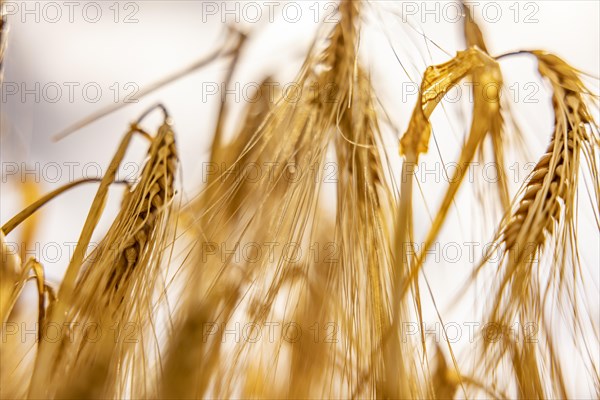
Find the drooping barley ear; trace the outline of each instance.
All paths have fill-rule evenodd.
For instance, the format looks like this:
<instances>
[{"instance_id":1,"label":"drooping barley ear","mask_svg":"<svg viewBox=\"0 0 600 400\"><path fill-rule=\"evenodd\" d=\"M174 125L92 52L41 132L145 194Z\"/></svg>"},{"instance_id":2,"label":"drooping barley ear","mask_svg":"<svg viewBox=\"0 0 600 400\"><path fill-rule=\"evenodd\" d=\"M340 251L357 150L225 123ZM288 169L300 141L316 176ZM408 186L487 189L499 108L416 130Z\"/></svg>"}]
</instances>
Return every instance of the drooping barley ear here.
<instances>
[{"instance_id":1,"label":"drooping barley ear","mask_svg":"<svg viewBox=\"0 0 600 400\"><path fill-rule=\"evenodd\" d=\"M512 362L513 372L520 384L518 388L520 396L567 397L562 369L555 351L551 331L547 325L552 318L546 312L547 301L556 301L576 330L582 322L577 306L577 293L573 288L582 285L576 240L575 215L581 156L583 155L594 185L598 186L598 127L588 108L589 92L582 82L576 70L558 57L541 51L530 51L538 60L538 72L550 83L552 90L552 101L555 117L554 131L547 149L534 168L511 211L501 222L495 242L503 251L498 270L492 305L487 318L501 327L509 327L517 319L523 323L535 323L543 340L539 346L530 343L518 344L519 357ZM505 352L501 352L492 360L490 368L495 369ZM551 262L545 265L543 255L551 250ZM593 210L598 215L598 189ZM479 273L488 257L487 256L474 272ZM592 372L594 381L598 381L597 372ZM564 304L564 291L568 295ZM592 369L595 362L590 358ZM492 347L488 342L486 348ZM531 382L539 382L532 386Z\"/></svg>"},{"instance_id":2,"label":"drooping barley ear","mask_svg":"<svg viewBox=\"0 0 600 400\"><path fill-rule=\"evenodd\" d=\"M106 307L106 302L101 306L96 301L97 293L87 290L89 297L82 299L81 274L83 265L94 265L94 261L110 265L112 269L104 267L97 268L110 271L120 264L116 262L115 253L126 250L125 263L140 256L133 253L138 249L135 245L144 241L145 223L155 223L153 215L149 212L155 208L163 209L167 204L162 196L170 191L161 189L172 184L173 161L172 156L172 132L167 123L160 129L150 148L149 160L146 164L139 182L125 201L126 208L121 210L120 217L124 214L130 218L117 219L109 233L110 237L102 242L107 246L102 247L104 258L98 256L89 262L84 262L92 234L102 213L109 187L112 183L132 137L137 133L146 134L138 128L139 122L133 124L121 142L101 182L59 290L57 300L47 320L61 325L80 310ZM55 374L61 371L54 367L66 353L61 351L61 346L66 341L64 340L55 343L46 341L40 342L30 389L30 396L46 396L52 388L57 389L54 385L49 384ZM123 311L114 306L124 300L115 298L111 312L106 313L108 319L113 317L113 312ZM161 253L158 249L152 247L156 242L148 241L147 248L151 249L151 254ZM154 256L147 260L142 257L140 264L147 262L153 265L158 262ZM131 286L143 291L145 285ZM93 275L97 269L86 269ZM139 301L144 302L148 298L141 296ZM133 308L128 311L134 313L140 311ZM102 325L101 321L97 319L92 322ZM142 266L136 270L143 275ZM156 229L163 233L162 226ZM131 243L132 238L139 242ZM154 289L148 286L147 291Z\"/></svg>"},{"instance_id":3,"label":"drooping barley ear","mask_svg":"<svg viewBox=\"0 0 600 400\"><path fill-rule=\"evenodd\" d=\"M126 150L135 130L131 128L122 141L114 157L101 182L73 254L57 296L57 302L48 318L50 322L57 323L62 326L65 321L66 315L70 307L76 279L79 273L94 230L102 213L109 187L115 177L118 166L123 158ZM45 397L52 388L51 382L54 371L52 366L59 356L60 346L56 343L44 341L39 344L28 396L35 397Z\"/></svg>"},{"instance_id":4,"label":"drooping barley ear","mask_svg":"<svg viewBox=\"0 0 600 400\"><path fill-rule=\"evenodd\" d=\"M538 162L521 192L521 196L512 213L503 220L499 233L499 241L511 256L509 260L509 278L526 264L530 263L533 256L541 250L549 239L555 241L558 246L555 250L562 254L565 239L574 239L573 225L580 160L582 152L586 155L595 182L597 183L597 159L594 155L598 147L596 123L589 112L585 96L588 92L574 69L556 56L542 52L532 51L538 60L540 74L550 82L553 91L552 100L555 116L554 132L546 152ZM565 267L563 257L557 257L555 267L561 268ZM589 132L586 127L592 127ZM507 280L501 287L505 287Z\"/></svg>"},{"instance_id":5,"label":"drooping barley ear","mask_svg":"<svg viewBox=\"0 0 600 400\"><path fill-rule=\"evenodd\" d=\"M126 194L119 214L96 250L90 254L82 275L78 278L69 316L74 321L98 323L103 329L133 327L137 344L121 340L103 338L99 344L80 343L76 351L76 359L64 372L75 384L60 389L59 396L75 397L82 396L118 397L128 384L131 395L146 397L152 394L148 387L151 365L134 357L134 350L145 351L147 357L152 357L152 335L146 337L146 330L152 325L155 297L163 291L157 286L165 252L168 248L171 211L177 162L174 133L169 123L165 122L152 139L146 162L134 187ZM121 370L131 368L131 376L123 376ZM158 342L155 350L158 355Z\"/></svg>"},{"instance_id":6,"label":"drooping barley ear","mask_svg":"<svg viewBox=\"0 0 600 400\"><path fill-rule=\"evenodd\" d=\"M156 231L164 228L162 219L171 204L174 194L174 183L178 159L174 134L169 124L165 123L161 126L148 151L148 159L134 189L126 195L121 214L117 219L119 228L123 230L124 235L120 236L121 242L115 252L116 260L105 289L107 296L113 300L123 301L122 296L117 295L120 287L128 281L130 276L142 261L145 252L154 245L153 241ZM120 221L131 221L130 226Z\"/></svg>"}]
</instances>

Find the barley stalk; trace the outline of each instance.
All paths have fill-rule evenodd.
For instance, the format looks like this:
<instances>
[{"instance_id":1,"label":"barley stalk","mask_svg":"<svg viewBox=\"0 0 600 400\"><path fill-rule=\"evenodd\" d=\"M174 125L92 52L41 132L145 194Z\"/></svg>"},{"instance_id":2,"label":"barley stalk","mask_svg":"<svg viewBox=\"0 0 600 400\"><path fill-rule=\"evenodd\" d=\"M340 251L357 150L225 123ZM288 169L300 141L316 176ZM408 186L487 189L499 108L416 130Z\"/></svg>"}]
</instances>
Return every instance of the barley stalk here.
<instances>
[{"instance_id":1,"label":"barley stalk","mask_svg":"<svg viewBox=\"0 0 600 400\"><path fill-rule=\"evenodd\" d=\"M95 178L82 178L68 183L45 195L34 202L25 208L2 226L1 230L6 235L10 233L14 229L38 210L50 201L61 194L75 187L85 183L99 182L99 179Z\"/></svg>"},{"instance_id":2,"label":"barley stalk","mask_svg":"<svg viewBox=\"0 0 600 400\"><path fill-rule=\"evenodd\" d=\"M408 255L409 238L412 238L412 213L413 179L411 175L418 162L419 154L427 152L431 128L429 118L437 105L448 91L466 76L470 74L481 73L481 79L487 82L498 80L496 62L479 49L474 47L459 53L455 58L441 65L430 67L425 71L421 90L407 130L400 140L400 151L404 156L401 175L400 200L396 217L394 252L395 272L392 302L394 306L392 331L393 335L387 343L386 353L391 358L398 353L398 331L400 318L400 306L408 289L412 286L417 293L416 279L422 263L422 252L412 268ZM471 159L477 146L487 131L486 120L474 119L468 141L464 148L469 150L461 154L461 161L465 162ZM437 235L449 206L461 180L457 178L446 195L426 240L425 249L429 247ZM496 101L478 101L476 112L486 115L498 105Z\"/></svg>"},{"instance_id":3,"label":"barley stalk","mask_svg":"<svg viewBox=\"0 0 600 400\"><path fill-rule=\"evenodd\" d=\"M483 120L485 118L489 120L487 136L491 138L494 160L498 168L498 192L503 211L506 212L510 206L510 195L508 185L508 178L505 169L505 151L506 141L504 129L504 119L503 115L502 104L487 110L487 115L477 114L481 107L477 104L483 101L489 101L486 94L478 90L474 90L474 115L478 118ZM488 55L489 53L482 31L474 19L469 8L463 3L463 11L465 14L464 21L465 19L464 31L467 47L471 47L476 46ZM475 87L480 87L481 84L493 85L499 89L503 86L503 78L499 66L496 66L494 73L497 77L496 81L486 82L481 79L489 79L489 76L483 77L480 71L475 71L472 76ZM481 140L478 147L482 153L484 141ZM465 146L464 151L468 151L469 146Z\"/></svg>"}]
</instances>

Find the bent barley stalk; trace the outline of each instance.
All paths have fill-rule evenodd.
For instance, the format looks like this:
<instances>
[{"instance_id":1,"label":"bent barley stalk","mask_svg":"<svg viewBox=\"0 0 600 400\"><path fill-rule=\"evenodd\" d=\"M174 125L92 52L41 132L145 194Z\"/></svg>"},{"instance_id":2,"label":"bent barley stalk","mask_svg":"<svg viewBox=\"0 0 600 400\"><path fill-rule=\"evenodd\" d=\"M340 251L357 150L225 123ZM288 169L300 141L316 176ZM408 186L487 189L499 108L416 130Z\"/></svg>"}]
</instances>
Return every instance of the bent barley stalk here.
<instances>
[{"instance_id":1,"label":"bent barley stalk","mask_svg":"<svg viewBox=\"0 0 600 400\"><path fill-rule=\"evenodd\" d=\"M39 209L53 199L63 193L75 187L85 183L101 182L98 178L82 178L66 184L43 196L28 206L3 225L1 229L4 234L7 235L14 229Z\"/></svg>"},{"instance_id":2,"label":"bent barley stalk","mask_svg":"<svg viewBox=\"0 0 600 400\"><path fill-rule=\"evenodd\" d=\"M491 139L494 161L497 166L498 175L497 188L503 213L507 212L510 206L510 194L508 184L508 178L506 173L505 156L506 137L504 130L504 122L502 102L500 101L497 107L493 107L488 110L488 115L481 115L476 113L481 110L480 102L484 101L495 100L489 99L487 91L473 90L474 101L473 112L474 118L482 120L488 119L488 131L486 136ZM476 46L488 55L489 53L484 38L483 34L474 19L469 8L463 2L464 21L465 19L464 31L467 47L471 47ZM499 66L496 66L498 81L486 82L481 80L490 78L483 77L480 70L474 71L472 75L473 84L475 88L484 87L481 85L491 85L499 90L503 87L503 78ZM485 141L481 140L478 146L478 151L483 154ZM471 161L468 155L461 154L461 159L467 159ZM470 151L468 146L463 147L463 153ZM462 178L455 176L460 181Z\"/></svg>"},{"instance_id":3,"label":"bent barley stalk","mask_svg":"<svg viewBox=\"0 0 600 400\"><path fill-rule=\"evenodd\" d=\"M423 116L427 122L437 104L449 89L466 76L470 76L473 83L473 116L469 134L459 156L458 165L460 166L449 180L450 185L444 196L423 244L423 248L417 257L405 285L398 291L401 298L416 277L423 264L424 256L436 239L445 221L451 205L462 184L467 172L466 165L472 161L477 151L482 152L486 137L491 138L495 161L499 167L498 191L503 209L507 210L510 198L507 180L504 170L504 145L503 120L500 96L500 91L503 85L503 79L498 63L488 56L486 61L487 49L481 31L471 15L468 7L463 5L465 16L465 37L469 48L468 52L481 52L476 61L469 66L469 62L465 60L456 60L453 67L448 68L448 63L443 66L435 67L424 74L422 94L431 98L423 101L424 97L420 98L407 131L401 142L401 152L405 152L405 146L418 146L420 150L412 149L406 154L401 175L403 199L398 217L401 221L397 225L397 229L404 229L410 216L404 214L412 208L412 180L409 176L418 160L418 153L427 151L427 146L431 129L428 122L423 125ZM396 251L404 251L402 232L397 232ZM398 255L396 263L400 259L403 265L408 265L408 261ZM409 227L407 231L409 237L412 231ZM428 106L423 109L423 104L428 102ZM418 140L410 145L409 140ZM457 58L468 58L460 54ZM469 71L461 71L466 66ZM403 272L403 266L398 269ZM456 73L456 77L451 76Z\"/></svg>"},{"instance_id":4,"label":"bent barley stalk","mask_svg":"<svg viewBox=\"0 0 600 400\"><path fill-rule=\"evenodd\" d=\"M433 223L422 251L413 264L409 258L411 253L409 240L413 237L412 230L412 218L413 174L421 153L427 152L431 130L429 118L446 93L468 75L478 73L482 82L492 82L496 83L500 80L498 67L495 61L475 46L457 54L455 58L441 65L428 67L423 76L423 81L419 96L407 129L400 141L400 152L404 157L401 174L400 197L396 218L394 249L395 277L393 282L394 292L392 299L393 309L393 335L385 346L397 347L399 339L397 335L400 321L401 321L399 308L409 288L415 287L417 277L421 267L424 253L432 243L444 220L448 208L462 180L464 173L454 180ZM472 157L478 145L488 131L487 118L480 119L474 117L468 139L461 157L461 162L468 162ZM498 108L497 97L486 100L481 99L475 105L474 116L482 115L487 117ZM397 354L394 349L386 354Z\"/></svg>"},{"instance_id":5,"label":"bent barley stalk","mask_svg":"<svg viewBox=\"0 0 600 400\"><path fill-rule=\"evenodd\" d=\"M402 233L402 229L407 226L408 215L412 194L412 173L418 161L419 154L427 151L431 128L429 117L443 96L455 85L467 75L471 75L479 85L474 91L479 93L474 96L473 118L469 134L460 156L459 165L465 165L472 160L476 151L487 133L491 130L499 111L499 90L502 83L500 71L497 62L477 48L474 47L460 53L452 60L442 65L428 68L424 75L421 94L407 130L400 142L400 149L405 157L401 176L402 180L400 210L398 218L396 241L396 250L405 249L407 235ZM466 168L459 168L451 180L450 186L444 197L425 240L423 247L403 284L397 287L399 299L403 297L408 287L416 278L423 264L424 256L438 235L451 204L466 174ZM395 262L400 263L398 270L403 272L408 262L405 256L398 255ZM489 86L493 88L493 93L485 89Z\"/></svg>"}]
</instances>

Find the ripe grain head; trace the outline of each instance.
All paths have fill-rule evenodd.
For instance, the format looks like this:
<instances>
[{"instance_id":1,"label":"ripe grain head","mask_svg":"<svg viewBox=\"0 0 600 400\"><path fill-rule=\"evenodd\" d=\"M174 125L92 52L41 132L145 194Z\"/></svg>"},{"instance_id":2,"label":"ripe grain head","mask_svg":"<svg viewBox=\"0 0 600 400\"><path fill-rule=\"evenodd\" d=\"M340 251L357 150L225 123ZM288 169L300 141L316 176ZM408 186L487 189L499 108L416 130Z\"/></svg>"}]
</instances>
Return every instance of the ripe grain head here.
<instances>
[{"instance_id":1,"label":"ripe grain head","mask_svg":"<svg viewBox=\"0 0 600 400\"><path fill-rule=\"evenodd\" d=\"M110 228L95 250L90 253L76 282L75 289L66 319L73 328L92 324L101 332L111 332L115 335L100 334L100 341L91 341L83 335L62 336L60 356L54 363L54 373L69 377L63 386L54 385L55 394L67 397L118 397L125 394L128 389L130 395L147 397L152 392L147 383L152 373L152 366L158 354L158 345L153 326L155 303L162 293L159 279L163 265L168 258L174 190L174 182L177 166L177 156L174 134L169 122L165 122L151 139L148 155L138 180L133 187L126 192L121 208ZM133 331L133 341L122 337L127 328ZM146 353L144 360L136 358L135 353L141 351ZM121 371L130 369L132 375L128 377ZM141 130L135 124L132 129Z\"/></svg>"},{"instance_id":2,"label":"ripe grain head","mask_svg":"<svg viewBox=\"0 0 600 400\"><path fill-rule=\"evenodd\" d=\"M483 355L488 360L486 374L499 368L500 362L506 356L512 366L511 373L518 383L517 390L521 397L568 397L565 386L564 367L556 351L558 344L549 325L557 305L566 322L573 324L572 334L594 318L582 320L577 306L579 295L576 288L583 287L576 232L577 189L580 172L582 154L594 181L598 182L597 165L598 130L589 110L589 93L575 69L556 56L544 52L532 51L538 61L540 74L549 83L552 90L552 103L555 115L554 131L546 151L540 158L509 212L501 223L495 240L502 253L493 289L494 294L486 318L507 331L517 320L523 324L534 323L537 328L536 336L542 339L535 343L503 341L497 344L485 343ZM592 379L599 381L592 357L581 355L589 368ZM555 306L549 307L548 301L556 302ZM598 204L596 199L594 206L596 214ZM585 338L579 338L586 347ZM482 263L475 271L481 271Z\"/></svg>"}]
</instances>

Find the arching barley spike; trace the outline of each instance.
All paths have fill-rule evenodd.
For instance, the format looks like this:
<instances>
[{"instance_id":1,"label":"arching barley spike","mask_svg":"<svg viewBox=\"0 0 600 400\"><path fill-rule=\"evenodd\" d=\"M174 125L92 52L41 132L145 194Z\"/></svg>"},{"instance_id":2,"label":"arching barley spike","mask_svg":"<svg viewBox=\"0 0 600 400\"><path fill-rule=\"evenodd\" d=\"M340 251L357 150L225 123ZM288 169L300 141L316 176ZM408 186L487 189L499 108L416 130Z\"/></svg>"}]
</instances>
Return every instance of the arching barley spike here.
<instances>
[{"instance_id":1,"label":"arching barley spike","mask_svg":"<svg viewBox=\"0 0 600 400\"><path fill-rule=\"evenodd\" d=\"M151 141L145 162L138 179L127 191L123 199L119 213L103 238L92 252L86 257L75 283L75 288L66 319L76 326L89 325L97 326L100 331L120 333L112 341L103 336L101 342L93 343L81 337L70 338L63 336L60 346L62 356L54 361L54 372L70 378L64 381L76 383L54 388L55 394L61 397L119 397L128 393L135 397L146 397L150 394L156 359L159 353L158 344L154 335L154 311L164 292L159 277L172 240L170 236L173 229L172 211L178 162L174 131L166 118L155 135L151 136L139 127L139 121L131 126L130 132L139 132ZM123 340L120 334L127 327L134 330L135 340ZM147 353L143 364L134 356L141 350ZM129 374L123 374L129 368L133 368Z\"/></svg>"},{"instance_id":2,"label":"arching barley spike","mask_svg":"<svg viewBox=\"0 0 600 400\"><path fill-rule=\"evenodd\" d=\"M492 288L494 295L486 319L506 331L517 321L536 324L538 336L545 339L535 343L512 341L502 341L497 344L485 343L482 356L486 361L486 373L490 374L500 368L503 357L507 357L521 397L567 397L563 367L556 351L557 345L548 324L554 319L551 310L558 305L568 324L574 323L572 331L578 330L594 319L582 318L578 309L579 295L573 288L584 287L577 247L576 223L577 191L582 159L585 161L593 180L597 182L598 125L589 112L589 92L580 79L577 71L555 55L537 51L531 51L538 61L539 72L552 87L552 101L555 117L554 130L546 151L540 158L520 192L511 210L501 222L495 242L503 252ZM582 357L594 380L599 381L593 358ZM581 346L587 347L586 338L580 336ZM556 305L548 310L547 301L555 301ZM476 270L475 275L482 270L486 257ZM598 213L597 198L594 205L594 212Z\"/></svg>"}]
</instances>

